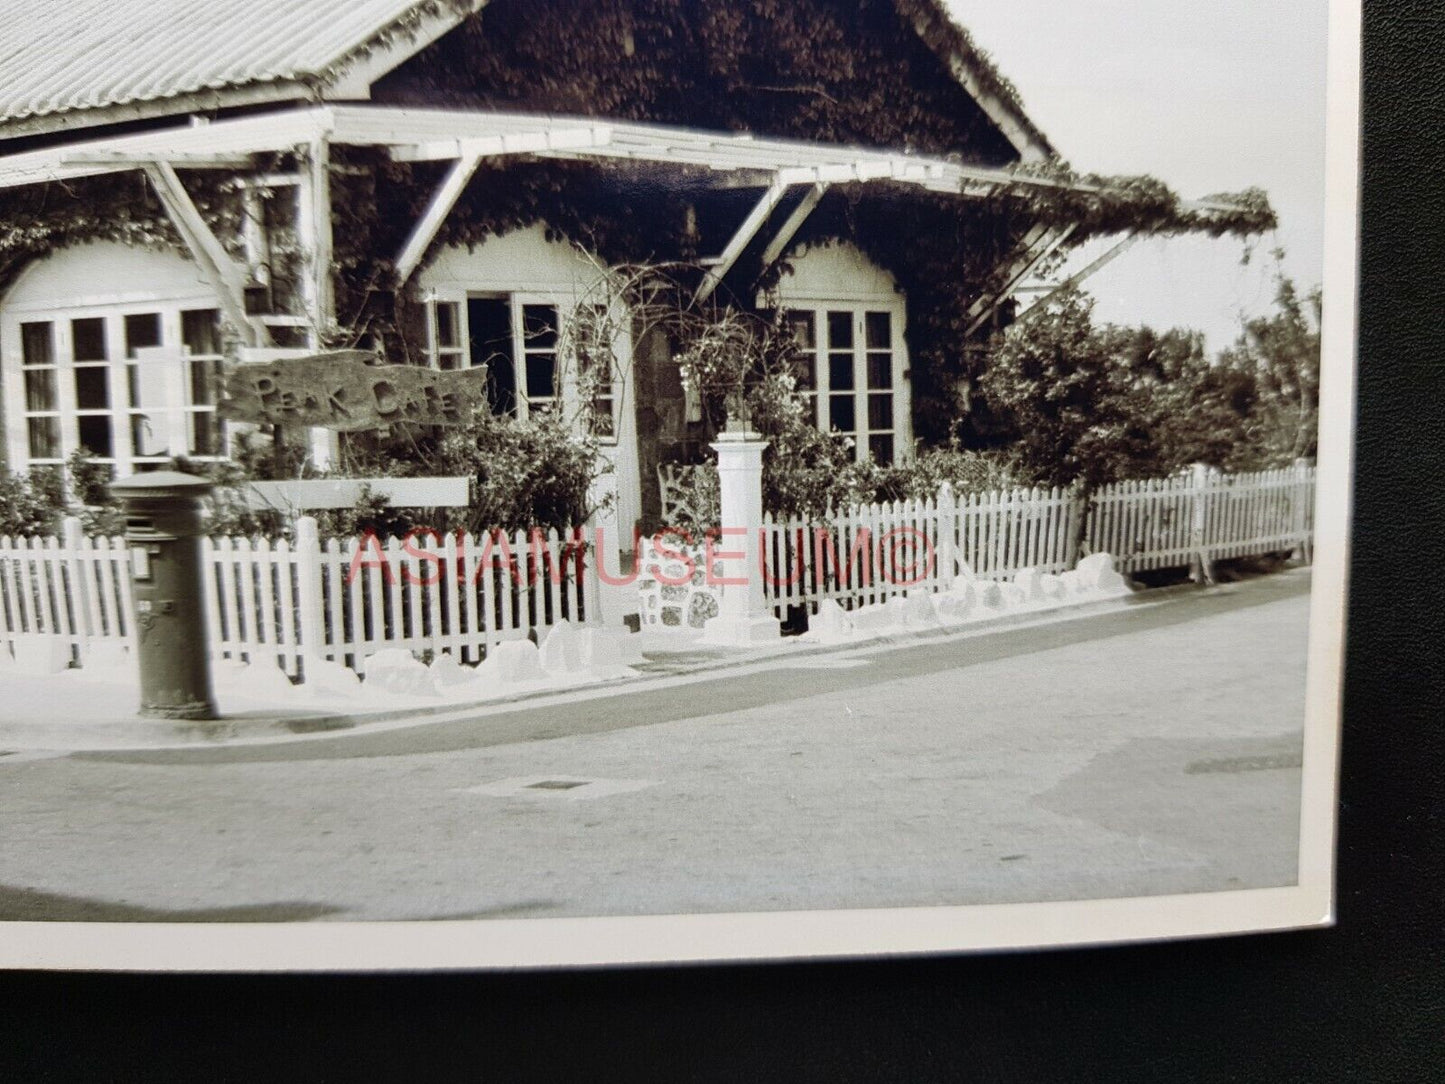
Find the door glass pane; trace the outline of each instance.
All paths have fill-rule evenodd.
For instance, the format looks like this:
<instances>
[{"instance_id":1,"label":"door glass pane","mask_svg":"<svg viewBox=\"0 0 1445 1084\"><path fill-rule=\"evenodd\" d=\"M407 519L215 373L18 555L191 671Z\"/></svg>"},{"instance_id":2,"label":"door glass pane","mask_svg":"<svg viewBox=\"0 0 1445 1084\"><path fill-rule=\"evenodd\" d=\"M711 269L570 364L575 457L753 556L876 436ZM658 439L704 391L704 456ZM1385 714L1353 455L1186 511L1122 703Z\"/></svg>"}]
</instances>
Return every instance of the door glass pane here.
<instances>
[{"instance_id":1,"label":"door glass pane","mask_svg":"<svg viewBox=\"0 0 1445 1084\"><path fill-rule=\"evenodd\" d=\"M126 315L124 322L126 357L134 358L137 350L161 346L161 322L160 315L156 313Z\"/></svg>"},{"instance_id":2,"label":"door glass pane","mask_svg":"<svg viewBox=\"0 0 1445 1084\"><path fill-rule=\"evenodd\" d=\"M48 321L21 324L23 364L28 366L37 365L52 364L54 360L52 326Z\"/></svg>"},{"instance_id":3,"label":"door glass pane","mask_svg":"<svg viewBox=\"0 0 1445 1084\"><path fill-rule=\"evenodd\" d=\"M867 357L867 386L871 389L888 389L892 387L892 367L893 359L891 354L870 353Z\"/></svg>"},{"instance_id":4,"label":"door glass pane","mask_svg":"<svg viewBox=\"0 0 1445 1084\"><path fill-rule=\"evenodd\" d=\"M528 353L526 361L527 393L529 400L553 398L556 392L556 355Z\"/></svg>"},{"instance_id":5,"label":"door glass pane","mask_svg":"<svg viewBox=\"0 0 1445 1084\"><path fill-rule=\"evenodd\" d=\"M109 378L108 366L77 366L74 373L76 388L76 404L78 410L104 410L110 407Z\"/></svg>"},{"instance_id":6,"label":"door glass pane","mask_svg":"<svg viewBox=\"0 0 1445 1084\"><path fill-rule=\"evenodd\" d=\"M191 414L191 447L194 455L218 455L222 453L220 423L211 411L202 411Z\"/></svg>"},{"instance_id":7,"label":"door glass pane","mask_svg":"<svg viewBox=\"0 0 1445 1084\"><path fill-rule=\"evenodd\" d=\"M157 413L153 415L133 414L130 419L132 454L139 457L152 457L168 455L169 450L168 437L162 415Z\"/></svg>"},{"instance_id":8,"label":"door glass pane","mask_svg":"<svg viewBox=\"0 0 1445 1084\"><path fill-rule=\"evenodd\" d=\"M459 315L457 303L448 302L436 302L435 307L436 331L436 345L440 348L450 348L459 346Z\"/></svg>"},{"instance_id":9,"label":"door glass pane","mask_svg":"<svg viewBox=\"0 0 1445 1084\"><path fill-rule=\"evenodd\" d=\"M872 457L876 462L886 464L893 462L894 452L894 439L892 435L874 435L869 438L869 450Z\"/></svg>"},{"instance_id":10,"label":"door glass pane","mask_svg":"<svg viewBox=\"0 0 1445 1084\"><path fill-rule=\"evenodd\" d=\"M190 361L191 392L190 397L190 405L213 405L217 402L220 383L220 363L212 359Z\"/></svg>"},{"instance_id":11,"label":"door glass pane","mask_svg":"<svg viewBox=\"0 0 1445 1084\"><path fill-rule=\"evenodd\" d=\"M58 409L57 404L55 373L54 369L38 369L25 371L26 409L32 411L50 411Z\"/></svg>"},{"instance_id":12,"label":"door glass pane","mask_svg":"<svg viewBox=\"0 0 1445 1084\"><path fill-rule=\"evenodd\" d=\"M816 328L815 317L812 312L790 312L787 318L796 344L802 350L816 350Z\"/></svg>"},{"instance_id":13,"label":"door glass pane","mask_svg":"<svg viewBox=\"0 0 1445 1084\"><path fill-rule=\"evenodd\" d=\"M523 310L523 323L524 349L555 349L558 339L558 315L555 307L551 305L524 305Z\"/></svg>"},{"instance_id":14,"label":"door glass pane","mask_svg":"<svg viewBox=\"0 0 1445 1084\"><path fill-rule=\"evenodd\" d=\"M803 354L798 359L795 371L795 376L798 390L809 392L816 390L816 357L812 354Z\"/></svg>"},{"instance_id":15,"label":"door glass pane","mask_svg":"<svg viewBox=\"0 0 1445 1084\"><path fill-rule=\"evenodd\" d=\"M830 419L833 429L844 432L852 432L856 430L856 414L854 398L851 394L829 396Z\"/></svg>"},{"instance_id":16,"label":"door glass pane","mask_svg":"<svg viewBox=\"0 0 1445 1084\"><path fill-rule=\"evenodd\" d=\"M59 421L56 417L42 417L28 419L29 457L43 459L58 458L60 454Z\"/></svg>"},{"instance_id":17,"label":"door glass pane","mask_svg":"<svg viewBox=\"0 0 1445 1084\"><path fill-rule=\"evenodd\" d=\"M889 312L868 312L865 316L865 341L868 349L889 349L892 345L891 324Z\"/></svg>"},{"instance_id":18,"label":"door glass pane","mask_svg":"<svg viewBox=\"0 0 1445 1084\"><path fill-rule=\"evenodd\" d=\"M95 455L101 457L111 457L113 453L111 419L108 415L80 416L77 421L79 431L80 445Z\"/></svg>"},{"instance_id":19,"label":"door glass pane","mask_svg":"<svg viewBox=\"0 0 1445 1084\"><path fill-rule=\"evenodd\" d=\"M835 391L850 390L854 388L854 360L851 353L831 354L829 360L829 389Z\"/></svg>"},{"instance_id":20,"label":"door glass pane","mask_svg":"<svg viewBox=\"0 0 1445 1084\"><path fill-rule=\"evenodd\" d=\"M516 407L516 382L511 330L510 304L507 300L498 298L471 298L467 310L469 363L473 367L485 366L488 401L494 414L514 414Z\"/></svg>"},{"instance_id":21,"label":"door glass pane","mask_svg":"<svg viewBox=\"0 0 1445 1084\"><path fill-rule=\"evenodd\" d=\"M217 310L209 309L183 311L181 315L183 343L192 355L219 355L223 353L220 337L219 315ZM154 345L159 345L159 329L157 325L156 334L157 341Z\"/></svg>"},{"instance_id":22,"label":"door glass pane","mask_svg":"<svg viewBox=\"0 0 1445 1084\"><path fill-rule=\"evenodd\" d=\"M107 357L104 320L100 317L72 320L73 358L76 362L93 361L105 361Z\"/></svg>"},{"instance_id":23,"label":"door glass pane","mask_svg":"<svg viewBox=\"0 0 1445 1084\"><path fill-rule=\"evenodd\" d=\"M893 428L892 415L892 394L869 394L868 399L868 427L872 430L887 430Z\"/></svg>"},{"instance_id":24,"label":"door glass pane","mask_svg":"<svg viewBox=\"0 0 1445 1084\"><path fill-rule=\"evenodd\" d=\"M829 348L834 349L851 349L854 343L853 326L853 313L846 311L829 311L828 316L828 326Z\"/></svg>"}]
</instances>

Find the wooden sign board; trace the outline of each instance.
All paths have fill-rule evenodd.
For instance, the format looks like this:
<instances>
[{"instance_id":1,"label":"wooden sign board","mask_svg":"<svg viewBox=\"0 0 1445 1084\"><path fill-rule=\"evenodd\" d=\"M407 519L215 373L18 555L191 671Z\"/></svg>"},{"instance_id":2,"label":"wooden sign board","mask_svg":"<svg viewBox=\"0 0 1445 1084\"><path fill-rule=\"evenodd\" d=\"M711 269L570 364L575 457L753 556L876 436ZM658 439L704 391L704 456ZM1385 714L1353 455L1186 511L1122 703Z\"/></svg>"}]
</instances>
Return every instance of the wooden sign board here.
<instances>
[{"instance_id":1,"label":"wooden sign board","mask_svg":"<svg viewBox=\"0 0 1445 1084\"><path fill-rule=\"evenodd\" d=\"M365 351L338 351L282 360L239 364L226 378L226 397L219 406L223 416L234 421L285 426L321 427L342 432L375 429L402 422L429 425L456 425L465 423L486 401L485 368L443 371L423 367L369 364L376 356Z\"/></svg>"}]
</instances>

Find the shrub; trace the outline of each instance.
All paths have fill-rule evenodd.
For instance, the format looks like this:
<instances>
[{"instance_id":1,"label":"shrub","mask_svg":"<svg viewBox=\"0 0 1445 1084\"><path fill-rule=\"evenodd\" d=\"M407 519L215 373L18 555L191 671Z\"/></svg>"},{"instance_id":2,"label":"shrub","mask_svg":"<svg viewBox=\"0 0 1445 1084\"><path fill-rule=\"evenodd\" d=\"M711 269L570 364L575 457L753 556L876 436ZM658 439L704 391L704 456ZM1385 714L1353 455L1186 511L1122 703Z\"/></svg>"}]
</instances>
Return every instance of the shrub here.
<instances>
[{"instance_id":1,"label":"shrub","mask_svg":"<svg viewBox=\"0 0 1445 1084\"><path fill-rule=\"evenodd\" d=\"M59 476L54 471L38 470L29 476L9 473L0 474L0 535L10 536L57 534L65 511L65 502Z\"/></svg>"},{"instance_id":2,"label":"shrub","mask_svg":"<svg viewBox=\"0 0 1445 1084\"><path fill-rule=\"evenodd\" d=\"M1004 457L998 454L962 449L956 443L946 447L920 449L913 460L883 470L877 489L877 500L918 500L934 496L945 482L951 485L956 496L1007 489L1019 484Z\"/></svg>"}]
</instances>

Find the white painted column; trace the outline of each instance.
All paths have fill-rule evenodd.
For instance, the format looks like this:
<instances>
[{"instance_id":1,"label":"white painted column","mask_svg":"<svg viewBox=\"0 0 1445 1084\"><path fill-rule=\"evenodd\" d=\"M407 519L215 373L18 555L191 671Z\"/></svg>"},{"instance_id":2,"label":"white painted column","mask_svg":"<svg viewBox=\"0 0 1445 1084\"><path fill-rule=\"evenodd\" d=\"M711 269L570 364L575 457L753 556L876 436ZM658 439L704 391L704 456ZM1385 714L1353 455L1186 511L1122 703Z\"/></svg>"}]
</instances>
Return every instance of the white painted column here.
<instances>
[{"instance_id":1,"label":"white painted column","mask_svg":"<svg viewBox=\"0 0 1445 1084\"><path fill-rule=\"evenodd\" d=\"M762 547L760 534L763 521L762 492L762 455L768 443L753 432L727 431L711 446L718 455L722 536L708 552L718 555L713 564L722 583L719 615L706 622L702 641L713 645L742 647L778 640L781 635L780 623L768 608L761 564Z\"/></svg>"}]
</instances>

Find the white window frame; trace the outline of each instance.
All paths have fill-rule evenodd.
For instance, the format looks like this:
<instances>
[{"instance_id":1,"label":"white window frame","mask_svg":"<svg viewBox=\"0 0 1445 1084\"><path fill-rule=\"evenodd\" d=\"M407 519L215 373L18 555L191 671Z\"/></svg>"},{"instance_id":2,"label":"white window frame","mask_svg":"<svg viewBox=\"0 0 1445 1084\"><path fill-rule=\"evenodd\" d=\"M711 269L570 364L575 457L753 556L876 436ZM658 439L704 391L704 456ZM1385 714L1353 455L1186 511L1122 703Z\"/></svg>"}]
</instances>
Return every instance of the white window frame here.
<instances>
[{"instance_id":1,"label":"white window frame","mask_svg":"<svg viewBox=\"0 0 1445 1084\"><path fill-rule=\"evenodd\" d=\"M590 405L581 402L577 359L568 356L566 326L577 304L544 292L455 289L432 289L424 294L428 363L433 368L470 368L470 333L467 303L473 299L506 300L509 306L517 417L526 420L545 399L526 395L526 359L528 354L555 353L557 396L547 398L559 402L569 416L590 417ZM613 364L605 395L596 395L593 400L608 402L611 414L611 433L597 435L600 444L617 445L622 419L618 360L628 356L627 331L622 330L612 350ZM557 345L544 349L526 344L523 315L527 306L548 306L556 312L558 324ZM437 308L442 305L454 306L456 345L441 342ZM626 320L617 320L620 329L626 328Z\"/></svg>"},{"instance_id":2,"label":"white window frame","mask_svg":"<svg viewBox=\"0 0 1445 1084\"><path fill-rule=\"evenodd\" d=\"M835 431L853 439L855 460L863 463L871 458L869 437L877 435L892 435L893 443L892 463L903 463L912 456L911 389L908 380L909 368L906 341L906 308L901 297L849 299L787 297L779 302L786 315L807 313L813 318L814 333L813 364L814 386L805 393L813 401L815 424L824 432L833 431L829 396L840 394L828 390L831 356L834 352L829 333L829 313L847 313L851 317L852 345L844 349L852 354L854 429ZM868 313L887 313L890 322L891 384L887 390L891 397L891 428L874 428L869 424L868 349L866 337L866 322ZM880 394L884 389L870 389Z\"/></svg>"},{"instance_id":3,"label":"white window frame","mask_svg":"<svg viewBox=\"0 0 1445 1084\"><path fill-rule=\"evenodd\" d=\"M197 361L222 362L222 355L190 355L182 335L182 311L215 311L216 304L190 298L82 304L52 308L32 305L6 312L0 327L0 353L4 374L4 413L10 469L61 466L80 446L80 416L103 416L110 418L112 455L95 457L96 461L112 465L118 478L181 454L199 461L222 461L229 456L230 432L219 420L221 441L218 454L198 455L193 448L191 419L194 414L217 412L214 404L196 404L192 384L192 363ZM138 360L126 358L125 325L127 316L158 315L162 335L158 347L144 348L151 356L139 361L169 365L162 378L168 389L165 403L132 403L128 368ZM104 410L78 408L73 321L102 319L106 357L104 362L80 362L79 368L103 368L107 373L109 404ZM21 326L34 323L49 323L57 411L31 412L26 399ZM161 418L165 426L167 453L140 457L132 449L132 419L139 415ZM30 456L29 419L40 416L59 417L60 457L44 458Z\"/></svg>"}]
</instances>

